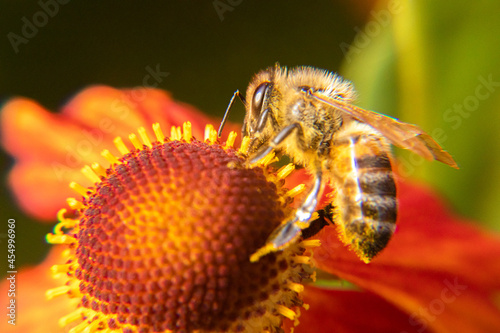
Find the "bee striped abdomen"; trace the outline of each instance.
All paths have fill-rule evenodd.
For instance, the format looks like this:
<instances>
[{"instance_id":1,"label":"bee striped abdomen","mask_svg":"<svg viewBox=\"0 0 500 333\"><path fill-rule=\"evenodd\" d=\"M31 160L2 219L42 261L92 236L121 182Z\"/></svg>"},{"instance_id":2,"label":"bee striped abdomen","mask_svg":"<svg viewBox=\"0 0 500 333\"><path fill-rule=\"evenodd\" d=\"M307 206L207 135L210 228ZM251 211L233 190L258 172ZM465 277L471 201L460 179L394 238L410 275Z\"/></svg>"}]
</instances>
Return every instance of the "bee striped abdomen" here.
<instances>
[{"instance_id":1,"label":"bee striped abdomen","mask_svg":"<svg viewBox=\"0 0 500 333\"><path fill-rule=\"evenodd\" d=\"M395 230L397 215L396 189L389 157L389 147L384 138L376 133L357 133L343 136L343 139L336 142L335 157L332 166L332 177L337 193L334 203L338 210L336 222L342 241L350 246L363 261L368 262L383 249L385 248Z\"/></svg>"}]
</instances>

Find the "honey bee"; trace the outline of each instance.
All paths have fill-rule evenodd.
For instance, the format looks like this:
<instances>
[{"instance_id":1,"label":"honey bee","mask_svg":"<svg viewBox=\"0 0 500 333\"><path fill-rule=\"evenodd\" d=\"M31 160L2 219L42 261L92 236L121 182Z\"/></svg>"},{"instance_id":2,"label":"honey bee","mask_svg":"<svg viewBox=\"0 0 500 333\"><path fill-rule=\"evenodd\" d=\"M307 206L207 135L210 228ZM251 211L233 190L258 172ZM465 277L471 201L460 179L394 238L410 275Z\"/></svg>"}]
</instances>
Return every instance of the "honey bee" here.
<instances>
[{"instance_id":1,"label":"honey bee","mask_svg":"<svg viewBox=\"0 0 500 333\"><path fill-rule=\"evenodd\" d=\"M370 262L388 243L396 228L398 206L391 160L391 144L410 150L430 160L437 160L455 168L459 168L450 154L442 149L433 138L418 127L381 114L354 106L355 91L351 83L334 73L311 67L300 67L290 70L277 64L254 75L246 91L247 101L236 91L229 104L219 130L219 136L235 96L239 96L247 109L243 125L243 135L251 138L250 149L250 163L255 163L276 149L289 156L295 164L305 166L314 178L311 188L292 218L279 226L269 237L266 244L252 261L269 252L281 250L300 237L303 230L309 227L325 184L329 181L336 191L331 204L336 209L334 223L337 227L341 241L348 246L366 263Z\"/></svg>"}]
</instances>

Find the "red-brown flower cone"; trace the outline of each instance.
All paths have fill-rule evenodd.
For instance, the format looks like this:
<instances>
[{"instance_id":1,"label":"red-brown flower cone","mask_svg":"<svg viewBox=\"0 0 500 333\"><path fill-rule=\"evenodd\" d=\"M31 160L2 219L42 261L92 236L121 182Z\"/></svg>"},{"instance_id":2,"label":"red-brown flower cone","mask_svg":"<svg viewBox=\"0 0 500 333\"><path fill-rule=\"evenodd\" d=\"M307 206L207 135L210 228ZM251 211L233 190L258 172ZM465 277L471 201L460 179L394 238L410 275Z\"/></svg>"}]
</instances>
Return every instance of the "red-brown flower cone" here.
<instances>
[{"instance_id":1,"label":"red-brown flower cone","mask_svg":"<svg viewBox=\"0 0 500 333\"><path fill-rule=\"evenodd\" d=\"M191 137L190 124L185 124L184 133L173 130L174 139L165 139L158 126L154 128L158 141L152 142L139 129L142 145L134 135L130 137L135 149L129 149L119 138L114 142L124 155L119 160L105 152L112 165L106 171L97 165L82 170L96 185L86 190L75 183L71 186L83 195L82 201L69 200L73 212L62 211L54 233L48 236L49 242L67 244L72 251L66 264L53 267L57 273L66 272L70 278L67 285L48 291L49 297L65 294L80 299L79 308L61 320L62 326L77 322L74 332L118 329L124 332L279 332L284 318L296 319L302 302L299 296L302 281L309 279L310 273L301 265L308 262L308 257L303 255L305 243L300 243L282 252L267 255L254 264L249 261L250 255L263 245L267 237L291 212L290 201L280 176L261 167L246 167L244 158L232 147L233 133L225 146L215 143L215 132L209 126L207 139L204 143Z\"/></svg>"}]
</instances>

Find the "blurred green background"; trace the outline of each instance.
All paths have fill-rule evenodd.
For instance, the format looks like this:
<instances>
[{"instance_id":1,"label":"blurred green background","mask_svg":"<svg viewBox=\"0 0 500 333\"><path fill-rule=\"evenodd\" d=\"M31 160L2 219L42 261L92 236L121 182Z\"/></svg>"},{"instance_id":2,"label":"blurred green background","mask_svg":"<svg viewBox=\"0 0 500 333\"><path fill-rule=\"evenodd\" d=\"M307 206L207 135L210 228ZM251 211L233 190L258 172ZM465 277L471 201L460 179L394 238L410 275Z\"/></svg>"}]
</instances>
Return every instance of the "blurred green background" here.
<instances>
[{"instance_id":1,"label":"blurred green background","mask_svg":"<svg viewBox=\"0 0 500 333\"><path fill-rule=\"evenodd\" d=\"M431 134L454 156L462 169L458 171L437 163L430 163L398 149L402 176L424 180L443 194L455 211L491 229L500 230L498 203L500 196L500 114L497 110L500 105L500 2L495 0L470 2L464 0L447 3L428 0L414 1L260 1L231 0L201 1L85 2L44 0L37 1L0 1L0 33L0 102L14 96L24 96L36 100L50 110L57 111L66 100L86 86L99 83L119 87L140 86L149 66L170 73L158 86L172 92L175 99L191 104L209 114L221 116L234 90L244 90L253 74L277 61L286 66L309 65L339 72L354 83L358 90L360 106L397 117L406 122L416 123ZM18 209L6 186L7 174L14 161L1 151L1 173L0 252L6 256L6 221L11 217L17 219L17 266L39 262L48 250L43 237L53 226L38 223ZM22 35L26 21L40 25L30 36ZM243 107L236 107L230 118L238 123L243 119ZM5 273L5 260L0 260L1 275Z\"/></svg>"}]
</instances>

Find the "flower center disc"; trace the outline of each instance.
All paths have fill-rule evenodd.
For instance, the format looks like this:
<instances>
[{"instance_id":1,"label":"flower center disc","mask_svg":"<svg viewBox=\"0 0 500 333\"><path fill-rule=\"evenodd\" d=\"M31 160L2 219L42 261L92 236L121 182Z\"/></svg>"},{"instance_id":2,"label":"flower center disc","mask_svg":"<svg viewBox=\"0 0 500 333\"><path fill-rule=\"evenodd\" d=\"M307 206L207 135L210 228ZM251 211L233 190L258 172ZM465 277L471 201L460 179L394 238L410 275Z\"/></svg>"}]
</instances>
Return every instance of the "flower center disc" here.
<instances>
[{"instance_id":1,"label":"flower center disc","mask_svg":"<svg viewBox=\"0 0 500 333\"><path fill-rule=\"evenodd\" d=\"M177 141L153 144L152 148L137 149L125 155L119 164L107 170L107 174L85 200L76 234L76 255L79 268L74 273L80 284L82 306L101 314L99 319L111 329L121 329L131 332L244 331L249 319L262 317L267 310L264 302L273 300L289 276L282 273L289 268L290 262L277 252L266 256L256 263L250 263L249 256L263 245L268 235L285 217L285 210L280 191L274 183L268 180L261 168L248 169L242 166L243 161L234 150L193 140L189 143ZM256 329L273 331L266 321L258 320L264 327Z\"/></svg>"}]
</instances>

